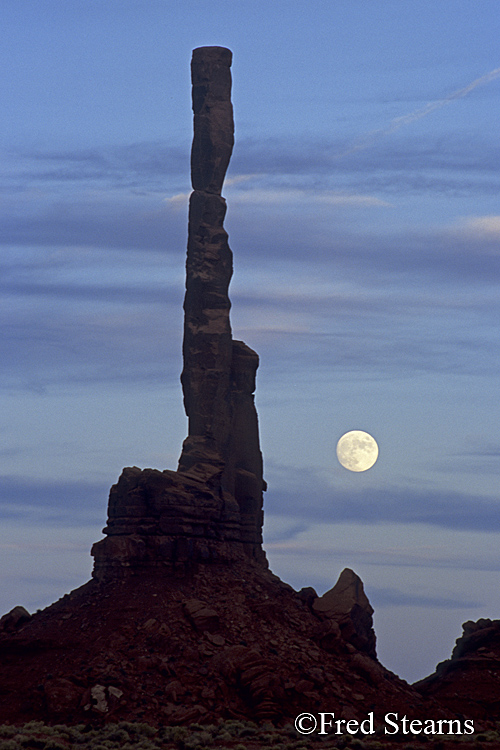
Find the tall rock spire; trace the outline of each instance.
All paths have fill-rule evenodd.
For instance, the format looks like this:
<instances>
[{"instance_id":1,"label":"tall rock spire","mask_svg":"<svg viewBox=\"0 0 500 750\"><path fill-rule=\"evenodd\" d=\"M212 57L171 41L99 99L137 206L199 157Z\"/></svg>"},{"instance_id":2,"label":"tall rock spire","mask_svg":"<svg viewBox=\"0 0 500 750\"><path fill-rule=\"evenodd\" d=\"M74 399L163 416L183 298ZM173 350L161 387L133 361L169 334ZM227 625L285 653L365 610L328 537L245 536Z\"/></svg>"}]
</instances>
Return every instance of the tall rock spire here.
<instances>
[{"instance_id":1,"label":"tall rock spire","mask_svg":"<svg viewBox=\"0 0 500 750\"><path fill-rule=\"evenodd\" d=\"M232 340L228 289L232 274L232 255L224 225L226 203L221 193L234 142L234 129L231 98L231 51L217 46L194 49L192 63L194 131L191 159L192 194L190 200L187 255L182 385L189 426L177 471L131 468L125 468L116 485L111 488L108 507L107 537L93 546L94 577L100 580L118 577L146 569L178 571L203 562L229 562L250 558L267 565L262 547L263 501L264 481L254 394L258 355L243 342Z\"/></svg>"},{"instance_id":2,"label":"tall rock spire","mask_svg":"<svg viewBox=\"0 0 500 750\"><path fill-rule=\"evenodd\" d=\"M262 492L264 488L257 419L253 396L259 356L242 342L233 341L229 316L231 306L228 290L232 274L232 254L223 225L226 211L226 203L221 193L234 142L234 128L231 98L231 71L232 53L228 49L217 47L204 47L194 50L191 66L194 133L191 156L191 173L193 192L190 198L183 353L184 367L181 378L186 412L189 419L189 431L179 463L179 471L193 474L208 482L222 493L236 498L243 513L254 527L262 524Z\"/></svg>"},{"instance_id":3,"label":"tall rock spire","mask_svg":"<svg viewBox=\"0 0 500 750\"><path fill-rule=\"evenodd\" d=\"M231 51L218 47L194 49L191 66L194 133L191 156L191 175L193 190L190 198L189 213L183 353L184 366L181 377L185 408L189 421L188 437L184 444L178 469L196 471L204 480L219 477L224 468L224 459L230 431L231 415L231 379L232 337L229 317L230 305L228 290L233 270L232 255L223 223L226 212L226 201L220 196L234 141L234 128L231 98Z\"/></svg>"}]
</instances>

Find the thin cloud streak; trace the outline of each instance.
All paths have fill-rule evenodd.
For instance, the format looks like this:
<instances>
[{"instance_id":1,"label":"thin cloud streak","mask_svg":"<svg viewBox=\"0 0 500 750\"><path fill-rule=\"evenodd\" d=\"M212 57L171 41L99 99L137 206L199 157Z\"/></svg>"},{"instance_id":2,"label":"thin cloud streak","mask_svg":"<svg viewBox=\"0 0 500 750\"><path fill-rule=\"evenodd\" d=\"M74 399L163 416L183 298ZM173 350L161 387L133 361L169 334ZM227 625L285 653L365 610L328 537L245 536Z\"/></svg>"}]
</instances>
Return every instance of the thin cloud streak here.
<instances>
[{"instance_id":1,"label":"thin cloud streak","mask_svg":"<svg viewBox=\"0 0 500 750\"><path fill-rule=\"evenodd\" d=\"M378 129L365 135L359 143L354 143L352 147L337 155L337 159L370 147L380 139L390 135L397 131L401 128L427 116L459 99L464 97L479 86L487 84L500 77L500 67L498 67L488 73L473 81L465 87L455 91L442 99L427 104L426 106L406 115L397 117L393 119L388 127L384 129Z\"/></svg>"},{"instance_id":2,"label":"thin cloud streak","mask_svg":"<svg viewBox=\"0 0 500 750\"><path fill-rule=\"evenodd\" d=\"M352 194L332 191L307 190L288 187L282 187L273 189L259 188L240 190L230 190L226 197L231 201L231 205L245 204L262 205L262 207L296 204L300 204L303 210L305 202L312 204L330 206L346 206L391 207L392 204L370 195ZM168 206L176 210L187 205L191 193L180 193L165 199ZM229 182L238 182L236 178Z\"/></svg>"},{"instance_id":3,"label":"thin cloud streak","mask_svg":"<svg viewBox=\"0 0 500 750\"><path fill-rule=\"evenodd\" d=\"M370 586L370 600L377 610L380 607L394 606L409 607L407 606L446 609L478 608L483 605L482 601L464 598L462 599L410 593L392 588L382 588Z\"/></svg>"},{"instance_id":4,"label":"thin cloud streak","mask_svg":"<svg viewBox=\"0 0 500 750\"><path fill-rule=\"evenodd\" d=\"M238 189L258 185L263 189L284 189L283 179L294 178L294 188L319 193L327 191L357 195L375 189L389 192L437 190L455 190L490 192L498 188L498 145L487 132L473 138L463 133L450 133L445 143L437 136L427 136L417 143L412 139L402 142L387 142L381 147L369 151L364 141L353 148L338 138L312 135L306 144L302 138L279 139L269 135L258 140L246 137L239 138L225 184L235 194ZM165 195L176 196L178 204L184 206L185 196L189 195L188 168L189 144L173 147L166 143L143 142L120 148L111 147L92 150L77 150L59 153L39 152L28 153L4 167L0 184L0 192L10 203L21 197L47 200L51 193L65 199L68 190L103 189L122 194L129 200ZM418 119L449 100L445 99L396 120L388 128L374 131L373 142L401 128L409 117ZM40 165L55 161L61 166L56 169L42 170ZM313 183L303 186L303 181L312 179ZM356 159L346 158L351 153L356 153ZM75 201L81 200L75 191Z\"/></svg>"},{"instance_id":5,"label":"thin cloud streak","mask_svg":"<svg viewBox=\"0 0 500 750\"><path fill-rule=\"evenodd\" d=\"M274 561L294 561L301 560L303 564L318 569L318 578L322 577L321 570L326 570L335 562L345 566L347 561L354 566L367 566L413 570L417 569L463 571L479 571L496 573L500 572L500 561L493 555L483 557L478 553L475 558L470 557L466 558L459 555L450 555L441 550L435 554L413 552L412 550L396 549L391 550L373 549L360 550L352 546L343 546L338 542L329 549L318 549L318 545L311 532L308 542L292 541L285 543L264 543L264 549ZM353 534L355 529L351 526L347 529L343 527L343 533ZM332 526L332 540L336 539L334 526Z\"/></svg>"},{"instance_id":6,"label":"thin cloud streak","mask_svg":"<svg viewBox=\"0 0 500 750\"><path fill-rule=\"evenodd\" d=\"M433 527L463 531L475 531L495 533L500 532L500 503L497 497L467 494L451 490L444 490L439 487L423 489L417 489L411 486L365 486L359 491L331 485L313 470L296 470L290 467L285 471L267 463L266 476L269 486L267 497L268 507L275 508L286 507L290 522L298 523L302 522L332 524L346 523L379 525L386 524L426 524ZM303 500L305 491L311 500L305 505Z\"/></svg>"},{"instance_id":7,"label":"thin cloud streak","mask_svg":"<svg viewBox=\"0 0 500 750\"><path fill-rule=\"evenodd\" d=\"M110 487L103 483L80 481L64 481L36 479L32 480L17 476L0 476L0 517L6 521L21 521L27 518L36 519L37 524L48 525L57 524L65 526L93 522L97 515L103 517Z\"/></svg>"}]
</instances>

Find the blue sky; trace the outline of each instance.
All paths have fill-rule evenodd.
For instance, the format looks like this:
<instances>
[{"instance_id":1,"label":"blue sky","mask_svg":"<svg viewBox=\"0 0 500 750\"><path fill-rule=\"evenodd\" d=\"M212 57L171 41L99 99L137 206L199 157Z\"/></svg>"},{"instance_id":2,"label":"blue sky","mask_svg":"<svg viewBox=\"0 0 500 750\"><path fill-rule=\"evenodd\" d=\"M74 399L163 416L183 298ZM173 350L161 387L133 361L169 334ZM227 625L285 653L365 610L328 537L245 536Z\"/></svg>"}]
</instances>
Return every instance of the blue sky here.
<instances>
[{"instance_id":1,"label":"blue sky","mask_svg":"<svg viewBox=\"0 0 500 750\"><path fill-rule=\"evenodd\" d=\"M352 567L362 578L374 609L381 662L411 681L422 677L448 656L465 620L500 616L500 537L499 266L500 235L498 117L500 74L498 3L489 0L393 1L174 1L8 0L2 5L0 221L0 281L2 332L0 366L0 611L21 603L33 611L87 580L91 569L90 549L105 523L107 493L124 466L175 468L186 429L180 386L183 288L192 123L189 63L193 47L218 44L232 48L236 143L224 191L228 202L227 227L236 263L231 289L233 332L260 353L257 400L267 481L265 539L272 570L297 588L313 584L321 594L333 585L343 567ZM354 474L339 466L334 451L339 436L353 428L374 434L381 450L377 464L366 473Z\"/></svg>"}]
</instances>

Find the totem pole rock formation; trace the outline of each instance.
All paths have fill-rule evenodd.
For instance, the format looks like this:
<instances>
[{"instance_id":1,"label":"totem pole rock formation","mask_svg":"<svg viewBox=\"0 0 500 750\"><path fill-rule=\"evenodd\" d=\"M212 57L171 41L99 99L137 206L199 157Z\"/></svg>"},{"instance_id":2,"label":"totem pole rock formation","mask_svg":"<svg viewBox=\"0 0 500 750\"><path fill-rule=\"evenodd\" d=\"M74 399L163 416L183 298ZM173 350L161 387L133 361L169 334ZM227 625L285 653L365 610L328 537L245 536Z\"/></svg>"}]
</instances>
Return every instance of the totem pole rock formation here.
<instances>
[{"instance_id":1,"label":"totem pole rock formation","mask_svg":"<svg viewBox=\"0 0 500 750\"><path fill-rule=\"evenodd\" d=\"M194 50L192 64L194 131L191 160L191 168L193 192L190 198L183 353L184 367L181 379L183 387L185 408L189 419L189 437L185 440L178 470L197 476L230 498L235 497L244 516L258 516L255 520L261 524L260 509L263 488L262 459L259 444L257 417L253 397L258 355L241 341L233 341L229 317L230 305L228 289L232 274L232 255L223 223L227 205L220 193L234 144L234 129L231 99L231 52L225 48L208 47Z\"/></svg>"},{"instance_id":2,"label":"totem pole rock formation","mask_svg":"<svg viewBox=\"0 0 500 750\"><path fill-rule=\"evenodd\" d=\"M224 562L249 557L267 564L262 548L263 494L265 488L254 395L258 355L243 342L233 340L229 318L230 304L228 289L232 274L232 255L224 225L226 203L221 193L234 142L234 128L231 98L231 51L218 46L194 49L191 66L194 131L191 158L192 193L190 198L186 282L182 382L185 408L189 421L188 436L184 442L177 472L127 467L110 492L106 538L93 546L94 577L101 580L140 569L163 566L181 570L197 562Z\"/></svg>"}]
</instances>

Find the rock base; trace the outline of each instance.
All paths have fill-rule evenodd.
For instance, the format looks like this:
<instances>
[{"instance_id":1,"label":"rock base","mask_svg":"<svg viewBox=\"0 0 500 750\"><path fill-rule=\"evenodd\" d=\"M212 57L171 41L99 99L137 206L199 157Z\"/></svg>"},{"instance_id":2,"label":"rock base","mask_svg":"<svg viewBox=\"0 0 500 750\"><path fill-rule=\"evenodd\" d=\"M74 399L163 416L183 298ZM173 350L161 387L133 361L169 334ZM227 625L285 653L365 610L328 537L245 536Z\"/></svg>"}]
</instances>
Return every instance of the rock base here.
<instances>
[{"instance_id":1,"label":"rock base","mask_svg":"<svg viewBox=\"0 0 500 750\"><path fill-rule=\"evenodd\" d=\"M107 537L93 545L91 553L94 558L93 576L97 581L113 580L124 576L142 574L146 569L182 573L193 569L199 563L227 564L251 558L267 568L267 560L263 551L260 528L256 528L253 515L246 514L233 497L211 488L210 484L184 473L131 467L124 469L116 485L111 488L108 507L108 521L104 531Z\"/></svg>"},{"instance_id":2,"label":"rock base","mask_svg":"<svg viewBox=\"0 0 500 750\"><path fill-rule=\"evenodd\" d=\"M389 710L416 716L441 716L443 712L345 638L338 628L327 641L316 631L323 623L299 594L259 564L248 560L227 565L199 565L196 572L174 576L149 569L138 575L100 582L96 578L20 625L15 633L0 634L0 722L21 723L32 720L66 724L139 721L157 725L213 723L220 719L270 720L279 725L292 721L301 712L335 711L336 717L365 719L369 710L382 717Z\"/></svg>"}]
</instances>

